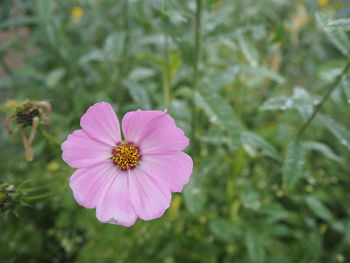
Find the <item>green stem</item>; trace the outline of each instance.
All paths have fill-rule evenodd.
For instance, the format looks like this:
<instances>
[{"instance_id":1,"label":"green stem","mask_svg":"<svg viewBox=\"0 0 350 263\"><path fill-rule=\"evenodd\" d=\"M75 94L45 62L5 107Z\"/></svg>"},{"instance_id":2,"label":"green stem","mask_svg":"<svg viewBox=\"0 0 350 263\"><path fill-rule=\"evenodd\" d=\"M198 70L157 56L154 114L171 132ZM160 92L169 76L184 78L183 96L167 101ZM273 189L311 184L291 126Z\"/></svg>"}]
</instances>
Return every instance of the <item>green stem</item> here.
<instances>
[{"instance_id":1,"label":"green stem","mask_svg":"<svg viewBox=\"0 0 350 263\"><path fill-rule=\"evenodd\" d=\"M62 186L59 190L52 192L46 193L39 195L27 197L24 197L21 199L29 201L31 200L35 200L45 198L51 197L56 195L60 193L64 190L65 190L66 186L66 184L64 184L63 187Z\"/></svg>"},{"instance_id":2,"label":"green stem","mask_svg":"<svg viewBox=\"0 0 350 263\"><path fill-rule=\"evenodd\" d=\"M198 143L196 138L197 120L197 109L195 101L195 98L198 87L198 69L200 50L201 27L201 18L202 0L196 0L196 7L195 24L194 45L195 43L194 50L193 73L193 79L192 106L192 132L191 136L192 146L193 152L196 152L198 147Z\"/></svg>"},{"instance_id":3,"label":"green stem","mask_svg":"<svg viewBox=\"0 0 350 263\"><path fill-rule=\"evenodd\" d=\"M314 109L313 113L299 130L296 136L300 138L304 133L307 128L311 123L312 121L316 116L324 104L328 99L332 93L337 87L341 81L343 77L348 71L350 68L350 60L349 60L346 65L343 69L342 71L329 86L329 88L326 93L323 97L321 101Z\"/></svg>"},{"instance_id":4,"label":"green stem","mask_svg":"<svg viewBox=\"0 0 350 263\"><path fill-rule=\"evenodd\" d=\"M165 37L164 56L164 62L165 64L163 68L163 86L164 100L164 104L165 108L169 108L171 101L171 85L170 74L169 55L169 37L165 32L164 37Z\"/></svg>"},{"instance_id":5,"label":"green stem","mask_svg":"<svg viewBox=\"0 0 350 263\"><path fill-rule=\"evenodd\" d=\"M124 62L121 66L116 66L120 68L120 69L117 76L116 85L119 90L119 93L117 99L118 105L122 105L123 101L125 98L124 94L125 92L125 88L122 80L126 75L129 71L131 62L129 58L130 31L129 28L129 0L124 0L123 9L123 29L125 32L125 37L123 43L123 47L121 60L125 60L125 64ZM114 86L111 88L113 89L116 87Z\"/></svg>"}]
</instances>

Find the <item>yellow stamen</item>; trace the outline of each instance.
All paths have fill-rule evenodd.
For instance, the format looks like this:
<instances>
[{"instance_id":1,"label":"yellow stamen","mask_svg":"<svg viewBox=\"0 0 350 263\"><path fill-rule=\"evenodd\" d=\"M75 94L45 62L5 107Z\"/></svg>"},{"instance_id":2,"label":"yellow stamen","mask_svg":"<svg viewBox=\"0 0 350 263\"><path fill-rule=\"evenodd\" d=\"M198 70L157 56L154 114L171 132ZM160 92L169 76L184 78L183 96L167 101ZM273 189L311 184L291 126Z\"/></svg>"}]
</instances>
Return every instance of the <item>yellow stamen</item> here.
<instances>
[{"instance_id":1,"label":"yellow stamen","mask_svg":"<svg viewBox=\"0 0 350 263\"><path fill-rule=\"evenodd\" d=\"M140 158L140 154L138 148L132 144L127 143L123 143L113 149L113 154L112 159L116 165L117 165L122 169L124 170L132 168L136 166L137 165Z\"/></svg>"}]
</instances>

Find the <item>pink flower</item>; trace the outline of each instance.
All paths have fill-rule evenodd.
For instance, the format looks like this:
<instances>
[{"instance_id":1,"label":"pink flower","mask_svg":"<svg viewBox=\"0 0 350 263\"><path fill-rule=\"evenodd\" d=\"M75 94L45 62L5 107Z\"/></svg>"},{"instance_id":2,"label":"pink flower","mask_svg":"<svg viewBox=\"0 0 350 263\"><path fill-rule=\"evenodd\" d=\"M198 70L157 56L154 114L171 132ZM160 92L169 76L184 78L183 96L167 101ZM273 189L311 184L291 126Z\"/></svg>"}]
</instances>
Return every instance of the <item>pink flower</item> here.
<instances>
[{"instance_id":1,"label":"pink flower","mask_svg":"<svg viewBox=\"0 0 350 263\"><path fill-rule=\"evenodd\" d=\"M99 221L126 226L132 226L138 217L144 220L150 220L160 217L170 205L171 199L171 192L181 192L184 185L188 183L193 167L192 157L181 151L189 145L189 139L184 135L183 131L176 126L174 121L166 112L156 111L144 111L140 110L129 112L125 115L122 121L123 139L121 133L118 119L111 105L105 101L92 105L81 118L80 125L83 129L74 131L62 145L63 152L62 157L65 162L72 167L77 169L70 178L70 186L77 202L87 208L96 208L96 215Z\"/></svg>"}]
</instances>

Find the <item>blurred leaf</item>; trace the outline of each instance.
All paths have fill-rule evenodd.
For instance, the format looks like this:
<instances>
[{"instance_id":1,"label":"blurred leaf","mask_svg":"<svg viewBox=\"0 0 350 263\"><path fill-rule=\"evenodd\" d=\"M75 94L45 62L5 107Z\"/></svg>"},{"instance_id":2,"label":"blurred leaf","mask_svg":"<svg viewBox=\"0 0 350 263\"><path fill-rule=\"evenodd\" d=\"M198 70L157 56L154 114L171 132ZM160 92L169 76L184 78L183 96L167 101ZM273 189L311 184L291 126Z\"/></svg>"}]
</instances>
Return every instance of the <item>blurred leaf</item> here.
<instances>
[{"instance_id":1,"label":"blurred leaf","mask_svg":"<svg viewBox=\"0 0 350 263\"><path fill-rule=\"evenodd\" d=\"M321 202L315 197L314 196L310 196L305 199L305 200L307 204L314 214L319 217L329 222L333 221L333 216L329 209Z\"/></svg>"},{"instance_id":2,"label":"blurred leaf","mask_svg":"<svg viewBox=\"0 0 350 263\"><path fill-rule=\"evenodd\" d=\"M340 28L345 31L349 31L350 29L350 19L348 18L343 18L341 19L333 20L328 22L325 26L325 30L332 30L336 28Z\"/></svg>"},{"instance_id":3,"label":"blurred leaf","mask_svg":"<svg viewBox=\"0 0 350 263\"><path fill-rule=\"evenodd\" d=\"M123 81L124 84L127 88L129 92L129 93L137 107L144 110L148 110L151 109L151 104L149 96L145 88L145 87L134 81L128 80Z\"/></svg>"},{"instance_id":4,"label":"blurred leaf","mask_svg":"<svg viewBox=\"0 0 350 263\"><path fill-rule=\"evenodd\" d=\"M257 211L261 206L260 198L257 192L255 191L250 187L246 187L240 196L242 203L245 208Z\"/></svg>"},{"instance_id":5,"label":"blurred leaf","mask_svg":"<svg viewBox=\"0 0 350 263\"><path fill-rule=\"evenodd\" d=\"M186 207L191 213L195 214L201 211L203 208L206 202L206 196L205 189L204 189L200 186L198 178L196 178L200 175L196 174L198 175L192 175L192 177L190 181L184 188L183 195L184 193L184 199Z\"/></svg>"},{"instance_id":6,"label":"blurred leaf","mask_svg":"<svg viewBox=\"0 0 350 263\"><path fill-rule=\"evenodd\" d=\"M239 41L240 47L245 57L249 63L252 67L257 67L259 63L259 58L258 54L259 54L253 43L245 38L246 37L241 36L240 38L239 36Z\"/></svg>"},{"instance_id":7,"label":"blurred leaf","mask_svg":"<svg viewBox=\"0 0 350 263\"><path fill-rule=\"evenodd\" d=\"M285 110L289 109L293 107L293 102L290 98L286 97L273 97L264 102L261 108L263 110Z\"/></svg>"},{"instance_id":8,"label":"blurred leaf","mask_svg":"<svg viewBox=\"0 0 350 263\"><path fill-rule=\"evenodd\" d=\"M136 69L132 70L128 77L130 79L134 81L138 81L152 77L155 75L155 71L152 69L150 68L140 67L138 68L134 68Z\"/></svg>"},{"instance_id":9,"label":"blurred leaf","mask_svg":"<svg viewBox=\"0 0 350 263\"><path fill-rule=\"evenodd\" d=\"M299 87L295 87L293 91L293 95L290 97L283 97L285 96L275 97L271 98L264 102L261 108L263 110L286 110L292 108L298 110L298 111L302 117L307 118L311 115L313 108L315 104L319 103L318 99L313 98L305 89Z\"/></svg>"},{"instance_id":10,"label":"blurred leaf","mask_svg":"<svg viewBox=\"0 0 350 263\"><path fill-rule=\"evenodd\" d=\"M282 173L283 178L282 179L282 184L284 189L288 189L294 187L297 182L301 177L303 172L304 158L304 152L300 141L294 140L289 143L283 164Z\"/></svg>"},{"instance_id":11,"label":"blurred leaf","mask_svg":"<svg viewBox=\"0 0 350 263\"><path fill-rule=\"evenodd\" d=\"M319 118L324 125L335 135L342 145L343 145L347 148L350 149L350 132L343 126L339 124L329 117L323 115L319 115Z\"/></svg>"},{"instance_id":12,"label":"blurred leaf","mask_svg":"<svg viewBox=\"0 0 350 263\"><path fill-rule=\"evenodd\" d=\"M307 118L311 116L313 109L314 105L319 103L319 99L313 99L309 93L304 89L299 87L295 87L293 93L292 98L293 102L293 106L299 111L300 115L306 119Z\"/></svg>"},{"instance_id":13,"label":"blurred leaf","mask_svg":"<svg viewBox=\"0 0 350 263\"><path fill-rule=\"evenodd\" d=\"M195 95L196 102L199 107L201 107L208 117L211 122L218 125L224 129L231 137L234 143L234 144L238 144L240 129L241 131L241 125L233 109L230 104L217 93L217 91L206 88L201 88Z\"/></svg>"},{"instance_id":14,"label":"blurred leaf","mask_svg":"<svg viewBox=\"0 0 350 263\"><path fill-rule=\"evenodd\" d=\"M281 205L277 203L273 203L263 207L261 211L265 213L269 216L269 221L273 222L274 223L278 221L285 220L289 218L291 218L291 213L288 211Z\"/></svg>"},{"instance_id":15,"label":"blurred leaf","mask_svg":"<svg viewBox=\"0 0 350 263\"><path fill-rule=\"evenodd\" d=\"M251 261L251 262L255 262L257 263L266 261L265 260L265 251L262 245L262 239L261 241L262 236L253 229L248 229L247 231L246 229L245 242L248 252L248 256Z\"/></svg>"},{"instance_id":16,"label":"blurred leaf","mask_svg":"<svg viewBox=\"0 0 350 263\"><path fill-rule=\"evenodd\" d=\"M317 20L319 26L324 30L328 38L333 44L335 46L346 56L350 56L350 40L345 31L344 28L340 27L328 27L327 25L329 24L329 20L324 14L320 13L316 13L316 22Z\"/></svg>"},{"instance_id":17,"label":"blurred leaf","mask_svg":"<svg viewBox=\"0 0 350 263\"><path fill-rule=\"evenodd\" d=\"M235 233L231 224L225 219L217 219L215 220L210 222L209 227L210 231L212 232L215 237L221 240L228 242L233 242L234 240Z\"/></svg>"},{"instance_id":18,"label":"blurred leaf","mask_svg":"<svg viewBox=\"0 0 350 263\"><path fill-rule=\"evenodd\" d=\"M345 97L347 102L350 103L350 76L347 76L342 79L342 86L344 90Z\"/></svg>"},{"instance_id":19,"label":"blurred leaf","mask_svg":"<svg viewBox=\"0 0 350 263\"><path fill-rule=\"evenodd\" d=\"M322 143L316 142L303 142L303 145L304 149L309 150L313 150L317 151L321 153L326 157L332 160L339 162L341 162L342 159L337 155L334 152L330 147Z\"/></svg>"},{"instance_id":20,"label":"blurred leaf","mask_svg":"<svg viewBox=\"0 0 350 263\"><path fill-rule=\"evenodd\" d=\"M36 0L36 5L39 16L43 23L46 24L50 21L52 13L53 1L54 0Z\"/></svg>"},{"instance_id":21,"label":"blurred leaf","mask_svg":"<svg viewBox=\"0 0 350 263\"><path fill-rule=\"evenodd\" d=\"M250 147L255 151L260 150L266 155L277 160L280 158L278 153L276 149L267 141L261 137L254 133L245 131L241 133L241 141L244 147L244 145L246 145Z\"/></svg>"},{"instance_id":22,"label":"blurred leaf","mask_svg":"<svg viewBox=\"0 0 350 263\"><path fill-rule=\"evenodd\" d=\"M10 28L15 27L33 25L31 24L36 24L38 21L38 19L34 17L14 17L0 23L0 30L2 30L6 28Z\"/></svg>"},{"instance_id":23,"label":"blurred leaf","mask_svg":"<svg viewBox=\"0 0 350 263\"><path fill-rule=\"evenodd\" d=\"M65 74L66 72L63 68L59 68L52 71L47 75L46 80L46 85L50 88L55 87L59 82Z\"/></svg>"}]
</instances>

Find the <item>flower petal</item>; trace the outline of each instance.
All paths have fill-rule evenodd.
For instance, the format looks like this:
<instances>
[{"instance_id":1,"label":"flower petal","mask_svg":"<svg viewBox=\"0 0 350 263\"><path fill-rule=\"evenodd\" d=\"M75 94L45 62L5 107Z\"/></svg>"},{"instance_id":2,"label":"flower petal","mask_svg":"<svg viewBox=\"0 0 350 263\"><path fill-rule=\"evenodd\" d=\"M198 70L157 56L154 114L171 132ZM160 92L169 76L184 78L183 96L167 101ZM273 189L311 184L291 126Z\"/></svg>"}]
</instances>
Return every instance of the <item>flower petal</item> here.
<instances>
[{"instance_id":1,"label":"flower petal","mask_svg":"<svg viewBox=\"0 0 350 263\"><path fill-rule=\"evenodd\" d=\"M102 190L114 177L116 172L116 168L112 161L108 160L93 167L78 169L74 172L70 179L70 186L73 192L75 198L78 203L86 208L95 208L99 199L103 192Z\"/></svg>"},{"instance_id":2,"label":"flower petal","mask_svg":"<svg viewBox=\"0 0 350 263\"><path fill-rule=\"evenodd\" d=\"M171 198L171 194L166 185L160 180L157 181L152 177L147 174L141 168L137 167L137 168L129 170L129 192L132 205L137 216L145 220L149 220L153 219L158 218L163 215L166 209L170 206Z\"/></svg>"},{"instance_id":3,"label":"flower petal","mask_svg":"<svg viewBox=\"0 0 350 263\"><path fill-rule=\"evenodd\" d=\"M96 214L99 221L111 223L126 226L130 226L134 224L137 217L133 208L131 204L129 191L128 187L129 183L129 174L125 171L119 170L111 182L109 187L105 191L103 197L99 201Z\"/></svg>"},{"instance_id":4,"label":"flower petal","mask_svg":"<svg viewBox=\"0 0 350 263\"><path fill-rule=\"evenodd\" d=\"M123 132L127 141L135 143L141 149L141 154L148 153L154 153L152 154L178 151L182 150L189 145L189 139L185 136L183 131L177 127L173 119L169 115L164 112L158 111L145 111L137 110L139 111L127 113L123 120Z\"/></svg>"},{"instance_id":5,"label":"flower petal","mask_svg":"<svg viewBox=\"0 0 350 263\"><path fill-rule=\"evenodd\" d=\"M121 141L120 129L119 122L115 113L112 107L109 103L104 102L100 102L95 104L89 108L85 114L81 117L80 124L84 131L91 137L101 142L114 146Z\"/></svg>"},{"instance_id":6,"label":"flower petal","mask_svg":"<svg viewBox=\"0 0 350 263\"><path fill-rule=\"evenodd\" d=\"M156 117L161 115L165 113L164 112L158 111L146 111L139 110L135 111L132 111L125 114L123 118L122 123L123 134L125 138L126 141L135 143L135 142L139 140L148 124L150 120L151 120Z\"/></svg>"},{"instance_id":7,"label":"flower petal","mask_svg":"<svg viewBox=\"0 0 350 263\"><path fill-rule=\"evenodd\" d=\"M63 152L62 157L65 162L69 165L74 168L82 168L92 166L102 162L112 156L112 147L108 145L95 140L91 138L82 130L77 130L68 136L67 140L63 143L61 147Z\"/></svg>"},{"instance_id":8,"label":"flower petal","mask_svg":"<svg viewBox=\"0 0 350 263\"><path fill-rule=\"evenodd\" d=\"M165 113L151 120L148 124L142 136L138 142L136 142L140 149L142 154L148 153L157 154L169 152L180 151L187 147L189 143L189 140L181 129L177 127L172 117Z\"/></svg>"},{"instance_id":9,"label":"flower petal","mask_svg":"<svg viewBox=\"0 0 350 263\"><path fill-rule=\"evenodd\" d=\"M149 174L153 175L158 179L164 181L168 188L172 192L181 192L183 188L189 181L189 179L192 173L193 166L193 162L190 156L183 152L176 152L171 154L155 155L147 155L143 156L140 164L142 168Z\"/></svg>"}]
</instances>

